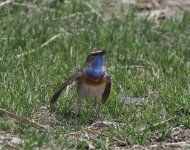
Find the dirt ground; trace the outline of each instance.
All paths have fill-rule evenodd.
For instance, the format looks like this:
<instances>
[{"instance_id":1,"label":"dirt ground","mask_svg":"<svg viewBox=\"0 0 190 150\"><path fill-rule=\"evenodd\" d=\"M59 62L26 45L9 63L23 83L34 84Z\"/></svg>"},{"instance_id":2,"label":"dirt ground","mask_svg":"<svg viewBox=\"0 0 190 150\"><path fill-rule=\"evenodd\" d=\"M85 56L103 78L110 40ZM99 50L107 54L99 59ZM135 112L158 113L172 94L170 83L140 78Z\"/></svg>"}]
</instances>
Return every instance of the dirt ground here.
<instances>
[{"instance_id":1,"label":"dirt ground","mask_svg":"<svg viewBox=\"0 0 190 150\"><path fill-rule=\"evenodd\" d=\"M190 0L120 0L122 1L114 0L106 0L105 6L104 9L107 9L106 18L110 18L114 13L117 17L119 11L118 11L121 7L119 6L125 7L129 7L132 5L136 5L139 11L137 15L141 17L144 16L148 16L150 20L151 19L163 19L168 18L179 19L179 20L183 17L184 11L189 11L190 13ZM101 8L100 5L101 4L96 2L98 1L94 1L96 8Z\"/></svg>"}]
</instances>

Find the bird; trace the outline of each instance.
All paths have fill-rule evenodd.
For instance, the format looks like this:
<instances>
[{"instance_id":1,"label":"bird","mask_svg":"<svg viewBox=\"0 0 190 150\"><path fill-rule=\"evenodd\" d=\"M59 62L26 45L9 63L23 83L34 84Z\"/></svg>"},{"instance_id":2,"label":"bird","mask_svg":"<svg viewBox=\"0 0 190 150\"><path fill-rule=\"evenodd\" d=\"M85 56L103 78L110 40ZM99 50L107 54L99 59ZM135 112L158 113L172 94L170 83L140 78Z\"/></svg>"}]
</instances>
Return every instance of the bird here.
<instances>
[{"instance_id":1,"label":"bird","mask_svg":"<svg viewBox=\"0 0 190 150\"><path fill-rule=\"evenodd\" d=\"M83 68L78 70L69 77L60 87L52 96L50 100L50 107L54 109L55 104L63 91L65 90L67 86L74 82L77 82L77 90L79 107L79 111L80 111L83 105L83 101L87 99L94 99L94 106L96 109L98 102L98 100L101 96L102 100L102 102L104 105L107 101L110 94L111 90L112 83L111 78L107 73L104 65L105 61L104 59L105 51L103 50L98 50L96 49L93 51L87 56L86 61L84 66Z\"/></svg>"}]
</instances>

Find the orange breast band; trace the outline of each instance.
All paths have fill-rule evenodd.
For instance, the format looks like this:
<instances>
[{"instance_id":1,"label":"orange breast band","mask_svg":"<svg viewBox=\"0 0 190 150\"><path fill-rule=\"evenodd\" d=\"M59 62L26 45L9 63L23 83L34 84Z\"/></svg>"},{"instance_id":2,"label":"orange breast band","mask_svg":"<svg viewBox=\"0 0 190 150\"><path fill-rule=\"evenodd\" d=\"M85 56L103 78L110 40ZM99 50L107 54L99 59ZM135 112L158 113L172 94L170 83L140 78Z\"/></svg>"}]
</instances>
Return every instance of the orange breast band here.
<instances>
[{"instance_id":1,"label":"orange breast band","mask_svg":"<svg viewBox=\"0 0 190 150\"><path fill-rule=\"evenodd\" d=\"M105 76L99 79L93 79L89 77L86 75L84 76L84 80L86 84L96 86L101 85L106 82L107 78L107 76Z\"/></svg>"}]
</instances>

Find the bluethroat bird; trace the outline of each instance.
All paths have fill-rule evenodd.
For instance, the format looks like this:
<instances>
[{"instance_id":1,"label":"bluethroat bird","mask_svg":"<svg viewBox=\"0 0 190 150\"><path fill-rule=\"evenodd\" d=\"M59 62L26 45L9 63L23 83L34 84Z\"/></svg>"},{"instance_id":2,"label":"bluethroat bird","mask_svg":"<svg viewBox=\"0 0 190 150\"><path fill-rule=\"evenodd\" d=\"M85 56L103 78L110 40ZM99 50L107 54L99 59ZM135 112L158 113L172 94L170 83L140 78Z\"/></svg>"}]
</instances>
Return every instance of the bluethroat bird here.
<instances>
[{"instance_id":1,"label":"bluethroat bird","mask_svg":"<svg viewBox=\"0 0 190 150\"><path fill-rule=\"evenodd\" d=\"M97 106L98 98L102 96L102 103L106 102L110 94L111 88L111 79L109 75L107 75L104 65L104 57L105 51L97 50L95 50L89 54L86 60L86 62L83 68L77 71L66 80L61 86L53 95L50 101L50 105L52 108L56 102L64 89L70 84L75 81L78 83L77 91L79 98L79 110L81 109L83 102L84 99L94 98L95 100L94 105Z\"/></svg>"}]
</instances>

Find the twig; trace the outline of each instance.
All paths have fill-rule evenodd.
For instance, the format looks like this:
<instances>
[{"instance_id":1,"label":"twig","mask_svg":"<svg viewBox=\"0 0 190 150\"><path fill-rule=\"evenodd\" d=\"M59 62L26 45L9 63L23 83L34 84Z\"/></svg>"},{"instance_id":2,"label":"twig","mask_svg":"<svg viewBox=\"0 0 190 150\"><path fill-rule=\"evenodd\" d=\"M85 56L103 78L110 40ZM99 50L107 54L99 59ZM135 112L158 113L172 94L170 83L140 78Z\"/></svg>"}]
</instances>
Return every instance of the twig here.
<instances>
[{"instance_id":1,"label":"twig","mask_svg":"<svg viewBox=\"0 0 190 150\"><path fill-rule=\"evenodd\" d=\"M90 8L92 12L96 14L98 17L102 18L103 21L106 21L106 19L102 17L102 16L92 5L88 2L84 3Z\"/></svg>"},{"instance_id":2,"label":"twig","mask_svg":"<svg viewBox=\"0 0 190 150\"><path fill-rule=\"evenodd\" d=\"M132 65L128 67L131 68L136 68L139 69L137 68L142 69L147 68L147 66L141 65Z\"/></svg>"},{"instance_id":3,"label":"twig","mask_svg":"<svg viewBox=\"0 0 190 150\"><path fill-rule=\"evenodd\" d=\"M60 34L56 34L58 35L55 35L48 40L44 43L38 48L30 50L31 51L26 52L16 55L17 58L19 58L32 53L40 49L41 48L45 47L47 45L51 42L55 40L56 39L62 35Z\"/></svg>"},{"instance_id":4,"label":"twig","mask_svg":"<svg viewBox=\"0 0 190 150\"><path fill-rule=\"evenodd\" d=\"M84 13L80 12L75 12L77 13L70 14L70 15L59 18L59 19L63 20L72 18L77 16L88 15L92 13L93 12L82 12Z\"/></svg>"},{"instance_id":5,"label":"twig","mask_svg":"<svg viewBox=\"0 0 190 150\"><path fill-rule=\"evenodd\" d=\"M169 143L165 143L162 145L167 146L178 147L176 146L187 147L185 148L189 147L190 149L190 141L186 141L188 142L183 142Z\"/></svg>"},{"instance_id":6,"label":"twig","mask_svg":"<svg viewBox=\"0 0 190 150\"><path fill-rule=\"evenodd\" d=\"M185 141L187 142L182 142L168 143L162 143L150 145L144 146L136 145L130 148L129 149L129 150L140 149L164 149L162 148L167 149L173 148L176 149L186 149L190 148L190 141Z\"/></svg>"},{"instance_id":7,"label":"twig","mask_svg":"<svg viewBox=\"0 0 190 150\"><path fill-rule=\"evenodd\" d=\"M155 127L166 124L166 123L176 119L178 117L176 115L168 119L158 123L151 125L154 127ZM148 128L144 127L140 129L140 132L142 132L146 130Z\"/></svg>"},{"instance_id":8,"label":"twig","mask_svg":"<svg viewBox=\"0 0 190 150\"><path fill-rule=\"evenodd\" d=\"M20 3L14 2L11 4L18 6L26 7L30 9L44 10L50 11L51 12L55 12L56 10L45 7L38 7L35 5L24 3Z\"/></svg>"},{"instance_id":9,"label":"twig","mask_svg":"<svg viewBox=\"0 0 190 150\"><path fill-rule=\"evenodd\" d=\"M49 40L42 44L40 48L42 48L47 45L51 42L55 40L56 39L62 35L60 34L56 34L58 35L55 35L49 39Z\"/></svg>"},{"instance_id":10,"label":"twig","mask_svg":"<svg viewBox=\"0 0 190 150\"><path fill-rule=\"evenodd\" d=\"M107 137L107 135L98 131L92 130L94 129L86 128L81 129L87 132L90 132L94 134L97 134L102 135L106 137ZM128 145L129 143L125 141L123 141L117 138L113 138L113 140L114 140L120 144L124 145Z\"/></svg>"},{"instance_id":11,"label":"twig","mask_svg":"<svg viewBox=\"0 0 190 150\"><path fill-rule=\"evenodd\" d=\"M8 115L10 117L18 120L22 122L26 123L39 129L46 129L46 126L40 124L34 121L32 121L28 119L18 115L12 113L0 108L0 114Z\"/></svg>"},{"instance_id":12,"label":"twig","mask_svg":"<svg viewBox=\"0 0 190 150\"><path fill-rule=\"evenodd\" d=\"M0 7L5 6L3 5L9 4L15 1L13 0L8 0L6 1L5 1L1 3L0 2Z\"/></svg>"}]
</instances>

